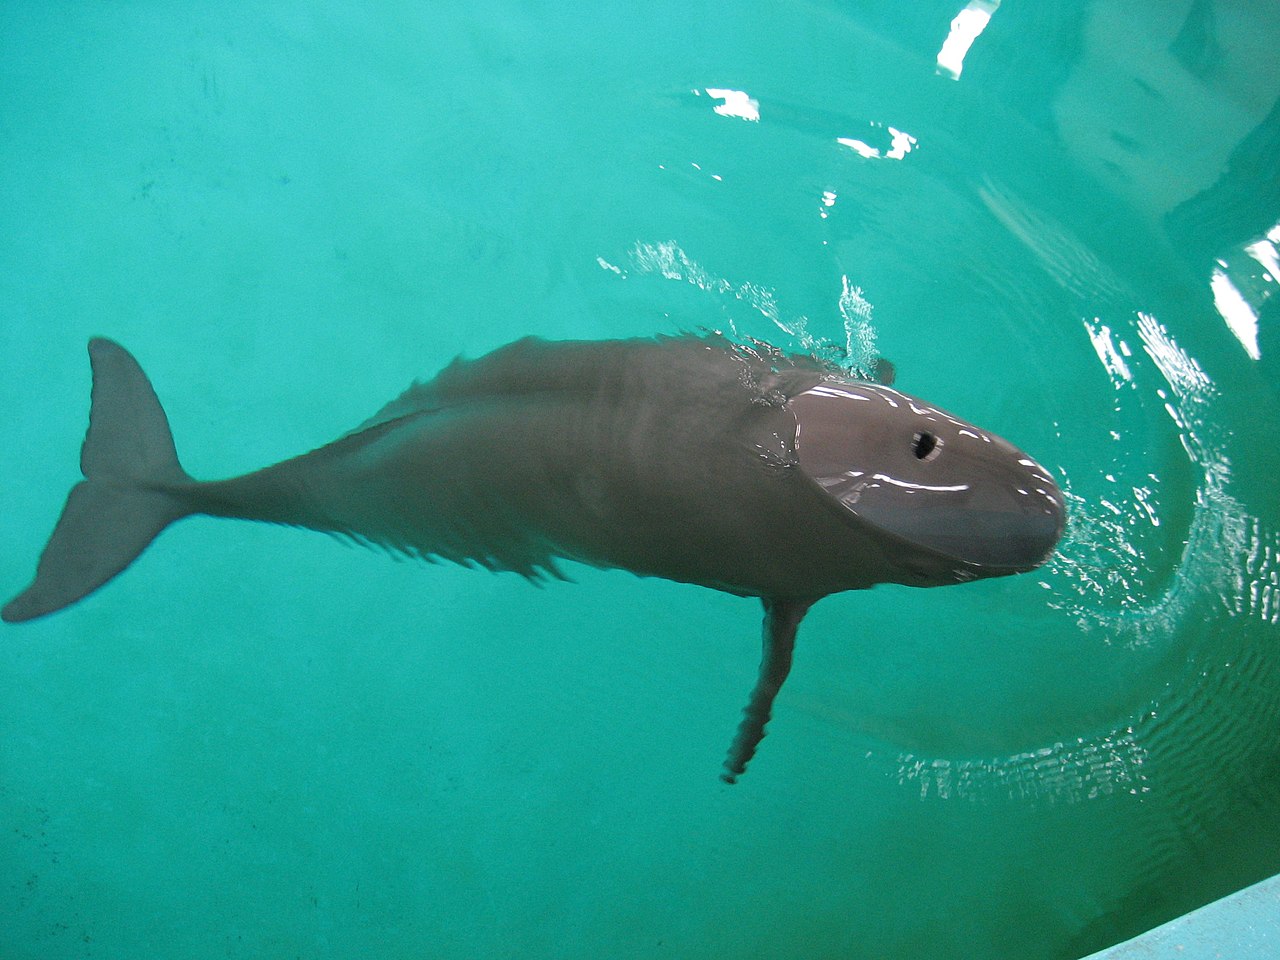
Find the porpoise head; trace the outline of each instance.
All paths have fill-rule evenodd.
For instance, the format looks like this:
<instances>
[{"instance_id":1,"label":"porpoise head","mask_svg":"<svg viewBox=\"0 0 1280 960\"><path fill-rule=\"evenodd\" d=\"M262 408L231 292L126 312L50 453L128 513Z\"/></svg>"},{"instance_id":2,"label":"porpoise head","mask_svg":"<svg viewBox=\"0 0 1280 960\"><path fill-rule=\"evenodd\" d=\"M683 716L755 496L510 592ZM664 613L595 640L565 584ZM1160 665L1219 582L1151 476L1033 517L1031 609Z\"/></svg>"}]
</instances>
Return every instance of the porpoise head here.
<instances>
[{"instance_id":1,"label":"porpoise head","mask_svg":"<svg viewBox=\"0 0 1280 960\"><path fill-rule=\"evenodd\" d=\"M879 384L837 381L823 383L792 398L788 405L797 422L796 453L799 467L849 516L887 543L886 553L900 568L900 582L924 586L1023 572L1036 568L1050 557L1063 531L1065 514L1061 491L1045 469L1007 441L913 397Z\"/></svg>"}]
</instances>

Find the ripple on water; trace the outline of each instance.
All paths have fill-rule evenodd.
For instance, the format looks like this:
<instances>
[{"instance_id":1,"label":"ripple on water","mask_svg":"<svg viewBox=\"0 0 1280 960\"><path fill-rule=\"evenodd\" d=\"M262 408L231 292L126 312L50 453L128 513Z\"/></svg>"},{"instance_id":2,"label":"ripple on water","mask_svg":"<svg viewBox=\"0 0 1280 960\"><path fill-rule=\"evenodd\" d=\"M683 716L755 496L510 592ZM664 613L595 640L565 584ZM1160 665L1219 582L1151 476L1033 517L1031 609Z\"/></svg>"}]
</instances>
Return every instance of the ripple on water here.
<instances>
[{"instance_id":1,"label":"ripple on water","mask_svg":"<svg viewBox=\"0 0 1280 960\"><path fill-rule=\"evenodd\" d=\"M1148 754L1136 739L1132 727L1093 737L1079 737L1066 743L1061 741L1006 756L968 759L928 758L904 752L897 757L897 782L917 788L921 800L938 799L994 802L1005 800L1056 803L1076 803L1121 791L1134 794L1147 791L1142 770Z\"/></svg>"},{"instance_id":2,"label":"ripple on water","mask_svg":"<svg viewBox=\"0 0 1280 960\"><path fill-rule=\"evenodd\" d=\"M1187 856L1224 814L1248 796L1267 803L1266 779L1274 774L1271 746L1280 709L1280 674L1272 646L1260 647L1258 631L1227 629L1222 621L1241 618L1273 625L1280 619L1280 540L1231 493L1230 429L1213 418L1218 390L1202 368L1151 314L1137 313L1123 334L1096 319L1083 324L1100 362L1117 389L1158 402L1195 478L1183 547L1162 590L1150 590L1150 532L1187 512L1187 504L1166 504L1159 475L1152 470L1141 484L1106 475L1116 495L1085 497L1064 480L1072 521L1058 556L1046 569L1044 585L1052 594L1051 605L1076 619L1085 634L1135 650L1165 648L1164 668L1135 708L1108 729L1036 745L1002 756L967 758L900 753L895 762L897 782L919 791L920 800L1023 801L1046 804L1077 803L1124 791L1159 806L1161 815L1142 818L1144 870Z\"/></svg>"}]
</instances>

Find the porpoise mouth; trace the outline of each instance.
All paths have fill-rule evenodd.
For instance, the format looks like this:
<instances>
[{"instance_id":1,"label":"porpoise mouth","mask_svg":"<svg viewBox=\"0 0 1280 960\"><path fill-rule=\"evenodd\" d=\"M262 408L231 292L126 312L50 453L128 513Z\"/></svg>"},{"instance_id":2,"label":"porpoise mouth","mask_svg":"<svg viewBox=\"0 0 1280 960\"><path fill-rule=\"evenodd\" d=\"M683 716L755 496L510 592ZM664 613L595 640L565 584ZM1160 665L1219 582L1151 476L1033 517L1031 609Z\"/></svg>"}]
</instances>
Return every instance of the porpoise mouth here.
<instances>
[{"instance_id":1,"label":"porpoise mouth","mask_svg":"<svg viewBox=\"0 0 1280 960\"><path fill-rule=\"evenodd\" d=\"M1012 503L1007 509L923 504L916 510L870 500L850 507L851 512L883 531L965 564L1009 573L1029 571L1042 565L1052 554L1063 532L1065 517L1061 495L1056 486L1040 484L1043 494L1029 493L1025 504Z\"/></svg>"}]
</instances>

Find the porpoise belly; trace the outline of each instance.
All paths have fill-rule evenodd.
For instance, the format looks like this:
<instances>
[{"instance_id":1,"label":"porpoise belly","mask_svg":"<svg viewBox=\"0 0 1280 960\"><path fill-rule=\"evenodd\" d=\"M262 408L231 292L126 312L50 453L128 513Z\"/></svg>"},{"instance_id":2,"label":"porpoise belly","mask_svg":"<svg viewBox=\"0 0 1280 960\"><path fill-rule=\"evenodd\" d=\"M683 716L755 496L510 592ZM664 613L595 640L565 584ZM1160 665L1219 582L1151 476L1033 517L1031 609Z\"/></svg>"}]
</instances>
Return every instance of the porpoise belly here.
<instances>
[{"instance_id":1,"label":"porpoise belly","mask_svg":"<svg viewBox=\"0 0 1280 960\"><path fill-rule=\"evenodd\" d=\"M481 403L419 416L352 455L329 499L333 516L355 534L404 551L533 575L554 570L554 557L756 596L817 596L835 571L828 565L812 567L805 558L821 559L825 543L836 531L847 540L845 525L819 502L804 479L763 454L757 441L772 431L732 420L713 430L697 411L664 408L662 397L631 398L625 407L601 400L582 405L537 398L511 403ZM848 567L837 574L841 583L849 581Z\"/></svg>"},{"instance_id":2,"label":"porpoise belly","mask_svg":"<svg viewBox=\"0 0 1280 960\"><path fill-rule=\"evenodd\" d=\"M475 402L451 408L409 415L321 465L308 485L306 512L319 522L305 522L410 554L535 575L550 569L552 557L574 554L588 522L590 484L580 467L598 460L591 437L582 436L572 412L537 399L514 402Z\"/></svg>"},{"instance_id":3,"label":"porpoise belly","mask_svg":"<svg viewBox=\"0 0 1280 960\"><path fill-rule=\"evenodd\" d=\"M885 579L875 560L877 545L866 540L786 458L794 437L794 421L777 404L762 403L733 376L734 366L675 370L651 363L631 370L618 365L615 372L567 394L550 391L476 396L438 408L411 410L307 454L241 478L202 485L194 508L210 513L287 523L341 534L412 555L517 572L532 578L558 574L556 558L705 586L741 595L809 599ZM704 361L701 351L676 359Z\"/></svg>"},{"instance_id":4,"label":"porpoise belly","mask_svg":"<svg viewBox=\"0 0 1280 960\"><path fill-rule=\"evenodd\" d=\"M336 465L324 497L329 515L353 533L400 549L525 573L557 556L601 567L624 567L643 574L700 580L695 556L703 566L718 567L723 545L707 543L698 549L699 536L716 527L716 512L737 516L713 487L715 472L705 470L715 438L702 438L702 458L688 456L676 428L655 429L631 404L628 419L614 403L568 404L553 399L527 398L515 403L480 403L415 417Z\"/></svg>"},{"instance_id":5,"label":"porpoise belly","mask_svg":"<svg viewBox=\"0 0 1280 960\"><path fill-rule=\"evenodd\" d=\"M775 586L778 548L761 524L778 511L764 502L780 494L782 478L734 429L711 429L697 411L672 409L659 398L628 397L625 405L606 397L585 402L537 396L475 401L440 410L414 413L255 474L203 486L204 512L287 523L349 536L407 554L514 571L533 578L556 572L555 557L743 593L761 596Z\"/></svg>"}]
</instances>

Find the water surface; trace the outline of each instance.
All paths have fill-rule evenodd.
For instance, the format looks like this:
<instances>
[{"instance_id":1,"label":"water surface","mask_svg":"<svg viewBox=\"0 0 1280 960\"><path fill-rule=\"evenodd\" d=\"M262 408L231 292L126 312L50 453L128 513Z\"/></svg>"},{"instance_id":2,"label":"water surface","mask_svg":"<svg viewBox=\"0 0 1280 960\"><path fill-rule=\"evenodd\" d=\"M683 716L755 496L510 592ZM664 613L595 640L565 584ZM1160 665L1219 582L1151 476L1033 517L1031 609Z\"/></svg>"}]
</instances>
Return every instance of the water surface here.
<instances>
[{"instance_id":1,"label":"water surface","mask_svg":"<svg viewBox=\"0 0 1280 960\"><path fill-rule=\"evenodd\" d=\"M197 476L230 475L321 444L359 422L413 379L523 335L601 338L706 329L895 362L899 386L1001 433L1049 467L1068 492L1072 519L1058 555L1037 574L940 591L888 587L826 600L810 614L768 738L746 778L729 788L716 775L757 666L757 604L686 586L578 568L575 584L536 589L517 577L397 562L305 533L201 519L176 526L110 588L48 621L5 629L0 657L0 879L6 892L0 952L16 960L73 957L1077 957L1280 870L1280 533L1276 307L1280 12L1271 4L1063 2L888 3L527 5L509 1L424 5L388 3L10 4L0 10L2 360L3 584L20 589L75 477L88 404L87 337L108 334L135 350L165 402L185 465Z\"/></svg>"}]
</instances>

